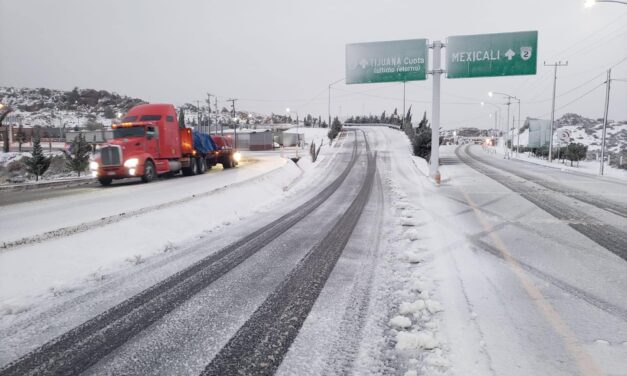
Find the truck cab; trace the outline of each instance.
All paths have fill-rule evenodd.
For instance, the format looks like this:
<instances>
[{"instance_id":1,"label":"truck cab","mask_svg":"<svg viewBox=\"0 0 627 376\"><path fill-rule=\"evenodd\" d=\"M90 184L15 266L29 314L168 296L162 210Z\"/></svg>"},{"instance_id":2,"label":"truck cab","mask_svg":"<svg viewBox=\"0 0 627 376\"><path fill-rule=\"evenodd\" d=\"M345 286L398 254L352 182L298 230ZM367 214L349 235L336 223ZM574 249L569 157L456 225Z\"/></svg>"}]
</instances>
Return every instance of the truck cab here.
<instances>
[{"instance_id":1,"label":"truck cab","mask_svg":"<svg viewBox=\"0 0 627 376\"><path fill-rule=\"evenodd\" d=\"M182 149L185 145L181 142L182 132L178 123L174 106L169 104L146 104L133 107L123 118L121 123L112 125L113 137L104 145L100 149L90 167L93 173L103 185L108 185L115 179L134 177L141 177L144 182L148 182L154 179L157 175L172 172L179 172L182 168Z\"/></svg>"}]
</instances>

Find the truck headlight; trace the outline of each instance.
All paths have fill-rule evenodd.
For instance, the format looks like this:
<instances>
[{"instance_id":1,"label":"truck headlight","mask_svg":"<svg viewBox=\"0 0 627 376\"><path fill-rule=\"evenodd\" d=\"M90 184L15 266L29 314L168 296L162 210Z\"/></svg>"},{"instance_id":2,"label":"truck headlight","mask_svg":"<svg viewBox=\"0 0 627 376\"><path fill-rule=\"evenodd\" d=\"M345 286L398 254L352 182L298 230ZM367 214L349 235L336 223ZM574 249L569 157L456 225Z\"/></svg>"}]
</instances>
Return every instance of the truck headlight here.
<instances>
[{"instance_id":1,"label":"truck headlight","mask_svg":"<svg viewBox=\"0 0 627 376\"><path fill-rule=\"evenodd\" d=\"M241 159L241 154L239 152L235 152L237 153L234 153L233 157L235 161L239 162Z\"/></svg>"},{"instance_id":2,"label":"truck headlight","mask_svg":"<svg viewBox=\"0 0 627 376\"><path fill-rule=\"evenodd\" d=\"M133 168L137 167L139 160L136 158L130 158L124 162L124 166L128 168Z\"/></svg>"},{"instance_id":3,"label":"truck headlight","mask_svg":"<svg viewBox=\"0 0 627 376\"><path fill-rule=\"evenodd\" d=\"M94 161L91 161L89 164L90 171L91 170L98 170L99 165L98 162Z\"/></svg>"}]
</instances>

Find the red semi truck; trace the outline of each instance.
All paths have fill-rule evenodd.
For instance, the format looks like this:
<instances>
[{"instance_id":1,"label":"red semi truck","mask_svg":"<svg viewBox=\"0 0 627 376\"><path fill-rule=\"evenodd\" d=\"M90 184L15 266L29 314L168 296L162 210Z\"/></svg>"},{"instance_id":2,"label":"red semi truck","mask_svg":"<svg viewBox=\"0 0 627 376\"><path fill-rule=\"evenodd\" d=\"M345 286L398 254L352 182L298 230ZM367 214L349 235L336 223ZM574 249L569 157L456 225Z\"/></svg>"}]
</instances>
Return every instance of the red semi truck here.
<instances>
[{"instance_id":1,"label":"red semi truck","mask_svg":"<svg viewBox=\"0 0 627 376\"><path fill-rule=\"evenodd\" d=\"M119 124L113 124L113 137L99 149L90 165L90 169L102 185L107 186L115 179L139 177L145 182L149 182L161 174L174 174L181 172L185 175L193 175L201 173L219 163L225 168L231 168L238 164L240 156L233 146L230 138L226 137L206 135L180 125L173 104L145 104L132 107Z\"/></svg>"}]
</instances>

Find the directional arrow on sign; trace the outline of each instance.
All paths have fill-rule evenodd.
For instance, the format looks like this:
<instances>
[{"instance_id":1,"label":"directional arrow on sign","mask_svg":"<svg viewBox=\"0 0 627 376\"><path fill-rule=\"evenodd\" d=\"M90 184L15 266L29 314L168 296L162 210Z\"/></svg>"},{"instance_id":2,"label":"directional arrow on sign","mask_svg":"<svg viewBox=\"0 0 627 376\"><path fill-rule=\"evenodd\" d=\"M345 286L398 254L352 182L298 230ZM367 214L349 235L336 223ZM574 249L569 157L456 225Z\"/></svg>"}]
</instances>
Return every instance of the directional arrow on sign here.
<instances>
[{"instance_id":1,"label":"directional arrow on sign","mask_svg":"<svg viewBox=\"0 0 627 376\"><path fill-rule=\"evenodd\" d=\"M507 60L512 60L512 59L515 54L515 52L513 50L509 49L505 54L505 56L509 59Z\"/></svg>"}]
</instances>

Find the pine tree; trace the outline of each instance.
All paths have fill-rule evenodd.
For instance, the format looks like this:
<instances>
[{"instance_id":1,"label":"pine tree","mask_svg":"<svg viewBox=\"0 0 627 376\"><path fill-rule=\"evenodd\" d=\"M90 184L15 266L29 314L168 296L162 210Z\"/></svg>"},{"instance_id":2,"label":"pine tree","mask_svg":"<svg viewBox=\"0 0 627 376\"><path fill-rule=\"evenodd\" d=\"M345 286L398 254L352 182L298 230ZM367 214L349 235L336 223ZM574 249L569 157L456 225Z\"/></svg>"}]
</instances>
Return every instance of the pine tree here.
<instances>
[{"instance_id":1,"label":"pine tree","mask_svg":"<svg viewBox=\"0 0 627 376\"><path fill-rule=\"evenodd\" d=\"M24 126L20 123L18 127L17 135L18 149L19 152L22 152L22 145L25 141L26 143L26 136L23 127Z\"/></svg>"},{"instance_id":2,"label":"pine tree","mask_svg":"<svg viewBox=\"0 0 627 376\"><path fill-rule=\"evenodd\" d=\"M39 177L42 176L49 167L51 158L44 155L43 150L40 143L40 137L38 131L33 138L33 148L32 157L26 160L26 167L28 172L36 176L36 181L38 181Z\"/></svg>"},{"instance_id":3,"label":"pine tree","mask_svg":"<svg viewBox=\"0 0 627 376\"><path fill-rule=\"evenodd\" d=\"M418 126L414 131L413 137L410 137L412 144L414 155L424 158L428 161L430 159L431 151L431 129L429 126L425 110L423 117L423 119L419 122Z\"/></svg>"},{"instance_id":4,"label":"pine tree","mask_svg":"<svg viewBox=\"0 0 627 376\"><path fill-rule=\"evenodd\" d=\"M67 92L66 95L67 99L70 104L76 104L78 101L80 97L80 93L79 92L78 87L74 87L74 88L71 92Z\"/></svg>"},{"instance_id":5,"label":"pine tree","mask_svg":"<svg viewBox=\"0 0 627 376\"><path fill-rule=\"evenodd\" d=\"M330 140L331 141L336 138L339 133L341 132L342 128L342 124L339 120L338 117L335 117L332 123L331 128L328 133L328 136Z\"/></svg>"},{"instance_id":6,"label":"pine tree","mask_svg":"<svg viewBox=\"0 0 627 376\"><path fill-rule=\"evenodd\" d=\"M88 142L85 139L82 133L78 133L80 134L72 141L70 148L70 152L66 156L66 166L73 171L77 172L78 176L81 177L81 172L85 171L89 164L89 155L92 149Z\"/></svg>"},{"instance_id":7,"label":"pine tree","mask_svg":"<svg viewBox=\"0 0 627 376\"><path fill-rule=\"evenodd\" d=\"M412 116L411 112L412 106L410 106L403 120L403 128L407 134L411 136L415 132L413 132L411 120L412 120Z\"/></svg>"},{"instance_id":8,"label":"pine tree","mask_svg":"<svg viewBox=\"0 0 627 376\"><path fill-rule=\"evenodd\" d=\"M115 114L113 110L110 106L107 106L104 108L103 115L106 119L111 119L115 118Z\"/></svg>"}]
</instances>

